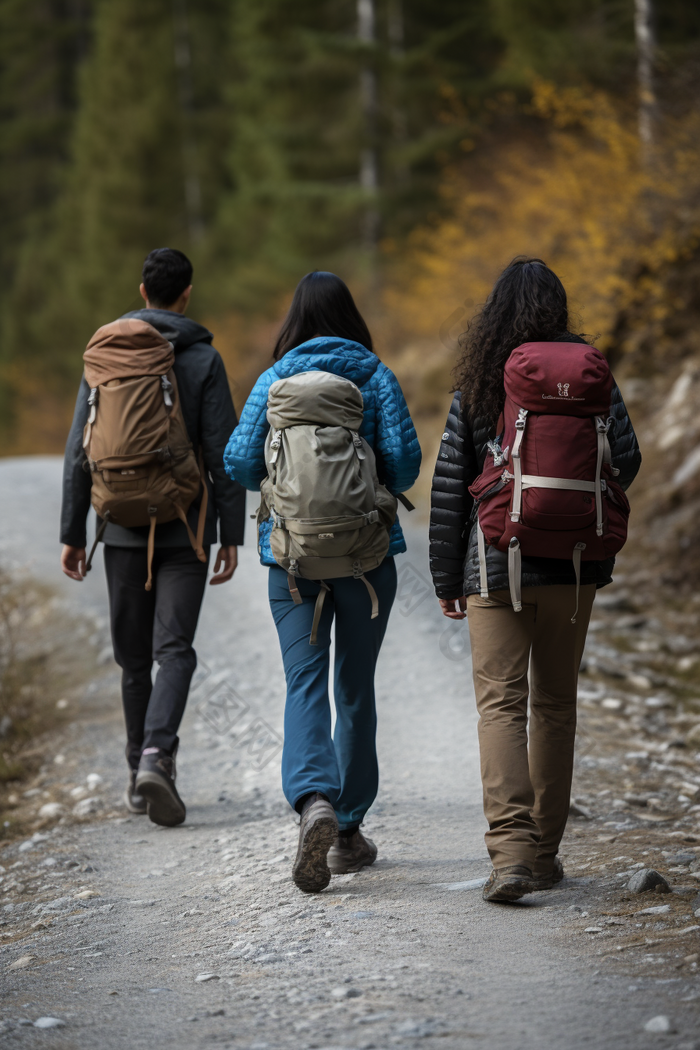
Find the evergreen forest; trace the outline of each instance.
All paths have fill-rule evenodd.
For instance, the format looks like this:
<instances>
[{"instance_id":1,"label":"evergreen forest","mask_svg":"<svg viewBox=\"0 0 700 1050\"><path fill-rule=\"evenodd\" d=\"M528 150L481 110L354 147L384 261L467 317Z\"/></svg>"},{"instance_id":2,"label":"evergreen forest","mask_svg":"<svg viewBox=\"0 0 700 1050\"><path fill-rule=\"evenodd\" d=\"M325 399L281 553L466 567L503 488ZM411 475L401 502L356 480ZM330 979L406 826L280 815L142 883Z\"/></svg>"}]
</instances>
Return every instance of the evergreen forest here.
<instances>
[{"instance_id":1,"label":"evergreen forest","mask_svg":"<svg viewBox=\"0 0 700 1050\"><path fill-rule=\"evenodd\" d=\"M428 460L447 407L458 337L503 266L516 254L538 254L562 274L583 330L609 354L616 368L644 383L699 352L700 204L700 6L689 0L367 0L0 0L0 298L0 362L1 448L7 455L62 451L87 340L96 327L139 305L138 286L142 258L154 247L169 245L188 252L196 268L191 314L211 327L224 356L239 410L253 379L268 363L274 334L297 280L310 269L334 269L349 282L374 330L378 352L397 370L425 438Z\"/></svg>"}]
</instances>

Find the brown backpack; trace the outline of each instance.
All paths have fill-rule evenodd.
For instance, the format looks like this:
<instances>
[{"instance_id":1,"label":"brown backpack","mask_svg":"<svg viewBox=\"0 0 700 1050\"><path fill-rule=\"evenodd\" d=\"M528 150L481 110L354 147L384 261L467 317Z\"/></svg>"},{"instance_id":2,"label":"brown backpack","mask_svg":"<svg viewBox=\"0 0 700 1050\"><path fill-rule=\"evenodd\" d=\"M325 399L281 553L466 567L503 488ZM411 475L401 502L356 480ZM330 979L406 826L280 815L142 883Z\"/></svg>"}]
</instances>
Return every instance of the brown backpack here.
<instances>
[{"instance_id":1,"label":"brown backpack","mask_svg":"<svg viewBox=\"0 0 700 1050\"><path fill-rule=\"evenodd\" d=\"M199 467L182 418L175 375L173 346L151 325L139 319L123 318L99 329L91 338L84 355L86 379L91 389L88 401L90 410L83 441L92 479L91 503L102 522L85 568L89 570L94 552L108 522L128 527L149 525L147 590L151 590L155 525L181 518L199 560L206 561L202 545L208 496L201 459ZM199 493L201 484L203 490L196 537L187 522L187 511Z\"/></svg>"}]
</instances>

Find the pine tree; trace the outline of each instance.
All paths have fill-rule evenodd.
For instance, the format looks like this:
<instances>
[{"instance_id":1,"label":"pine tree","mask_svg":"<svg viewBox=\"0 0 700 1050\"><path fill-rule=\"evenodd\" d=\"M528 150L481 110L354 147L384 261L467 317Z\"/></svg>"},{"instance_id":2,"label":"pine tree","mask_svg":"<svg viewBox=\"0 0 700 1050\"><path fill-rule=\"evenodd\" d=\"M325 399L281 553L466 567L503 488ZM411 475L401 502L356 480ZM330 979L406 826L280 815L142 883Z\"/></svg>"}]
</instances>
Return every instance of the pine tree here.
<instances>
[{"instance_id":1,"label":"pine tree","mask_svg":"<svg viewBox=\"0 0 700 1050\"><path fill-rule=\"evenodd\" d=\"M16 275L20 258L30 244L40 244L47 236L69 156L69 142L77 105L76 80L78 66L89 42L90 0L0 0L0 214L2 218L0 245L0 427L5 434L13 421L13 363L21 351L11 340L7 319L12 313Z\"/></svg>"}]
</instances>

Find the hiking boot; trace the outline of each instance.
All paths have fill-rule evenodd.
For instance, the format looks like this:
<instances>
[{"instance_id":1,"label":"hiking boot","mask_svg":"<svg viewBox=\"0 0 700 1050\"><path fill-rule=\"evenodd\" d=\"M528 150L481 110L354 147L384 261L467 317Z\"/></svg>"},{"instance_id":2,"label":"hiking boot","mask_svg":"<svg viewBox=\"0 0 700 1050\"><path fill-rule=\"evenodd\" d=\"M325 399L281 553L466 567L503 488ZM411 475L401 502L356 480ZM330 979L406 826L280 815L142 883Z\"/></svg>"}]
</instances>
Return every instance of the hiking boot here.
<instances>
[{"instance_id":1,"label":"hiking boot","mask_svg":"<svg viewBox=\"0 0 700 1050\"><path fill-rule=\"evenodd\" d=\"M538 890L545 890L550 889L557 883L561 882L564 877L564 871L562 863L558 856L554 857L552 870L544 873L536 872L533 875L534 881Z\"/></svg>"},{"instance_id":2,"label":"hiking boot","mask_svg":"<svg viewBox=\"0 0 700 1050\"><path fill-rule=\"evenodd\" d=\"M162 826L175 826L184 822L186 815L186 808L175 787L176 770L174 757L161 749L147 748L142 754L135 782L135 789L147 802L147 813L151 821Z\"/></svg>"},{"instance_id":3,"label":"hiking boot","mask_svg":"<svg viewBox=\"0 0 700 1050\"><path fill-rule=\"evenodd\" d=\"M138 770L130 769L128 783L123 798L126 806L130 813L137 815L145 815L147 812L147 804L145 798L136 791L135 783Z\"/></svg>"},{"instance_id":4,"label":"hiking boot","mask_svg":"<svg viewBox=\"0 0 700 1050\"><path fill-rule=\"evenodd\" d=\"M327 861L327 855L338 834L338 823L333 807L326 797L314 792L303 806L301 814L298 849L292 872L293 881L298 888L306 893L317 893L326 888L332 876Z\"/></svg>"},{"instance_id":5,"label":"hiking boot","mask_svg":"<svg viewBox=\"0 0 700 1050\"><path fill-rule=\"evenodd\" d=\"M366 839L358 828L352 835L338 835L328 854L327 861L331 874L336 875L360 871L362 867L372 865L377 857L377 847L370 839Z\"/></svg>"},{"instance_id":6,"label":"hiking boot","mask_svg":"<svg viewBox=\"0 0 700 1050\"><path fill-rule=\"evenodd\" d=\"M493 870L486 883L483 890L483 900L494 902L505 902L518 900L523 896L540 888L534 879L531 869L524 865L514 865Z\"/></svg>"}]
</instances>

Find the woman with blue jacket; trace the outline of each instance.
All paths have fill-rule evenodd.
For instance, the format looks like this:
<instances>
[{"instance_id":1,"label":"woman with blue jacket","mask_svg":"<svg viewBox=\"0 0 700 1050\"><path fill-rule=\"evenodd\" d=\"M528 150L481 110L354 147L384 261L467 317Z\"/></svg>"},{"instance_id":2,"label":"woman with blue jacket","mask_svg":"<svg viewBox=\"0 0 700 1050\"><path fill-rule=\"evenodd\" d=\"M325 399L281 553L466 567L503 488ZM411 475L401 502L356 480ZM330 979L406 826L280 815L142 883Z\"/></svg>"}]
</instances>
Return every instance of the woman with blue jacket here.
<instances>
[{"instance_id":1,"label":"woman with blue jacket","mask_svg":"<svg viewBox=\"0 0 700 1050\"><path fill-rule=\"evenodd\" d=\"M325 581L330 588L322 610L316 645L309 645L319 582L300 578L296 580L302 603L294 604L286 571L275 562L269 543L272 520L260 522L258 544L262 564L269 566L269 599L280 642L287 681L282 766L283 789L290 804L301 815L299 847L293 870L294 881L304 892L317 892L327 887L331 875L355 871L374 862L378 850L359 828L376 795L378 784L374 672L396 591L395 555L407 550L398 519L391 528L389 552L383 562L365 575L378 597L379 615L370 619L371 599L362 581L348 576ZM300 281L274 350L275 364L260 377L249 397L224 455L228 474L249 489L257 491L267 474L263 449L269 429L267 411L269 387L278 380L310 371L326 372L351 380L363 394L364 416L360 434L375 452L379 479L394 496L411 487L418 476L422 453L398 380L374 353L370 333L345 283L331 272L312 272ZM329 687L331 625L335 617L334 691L337 723L332 736Z\"/></svg>"}]
</instances>

